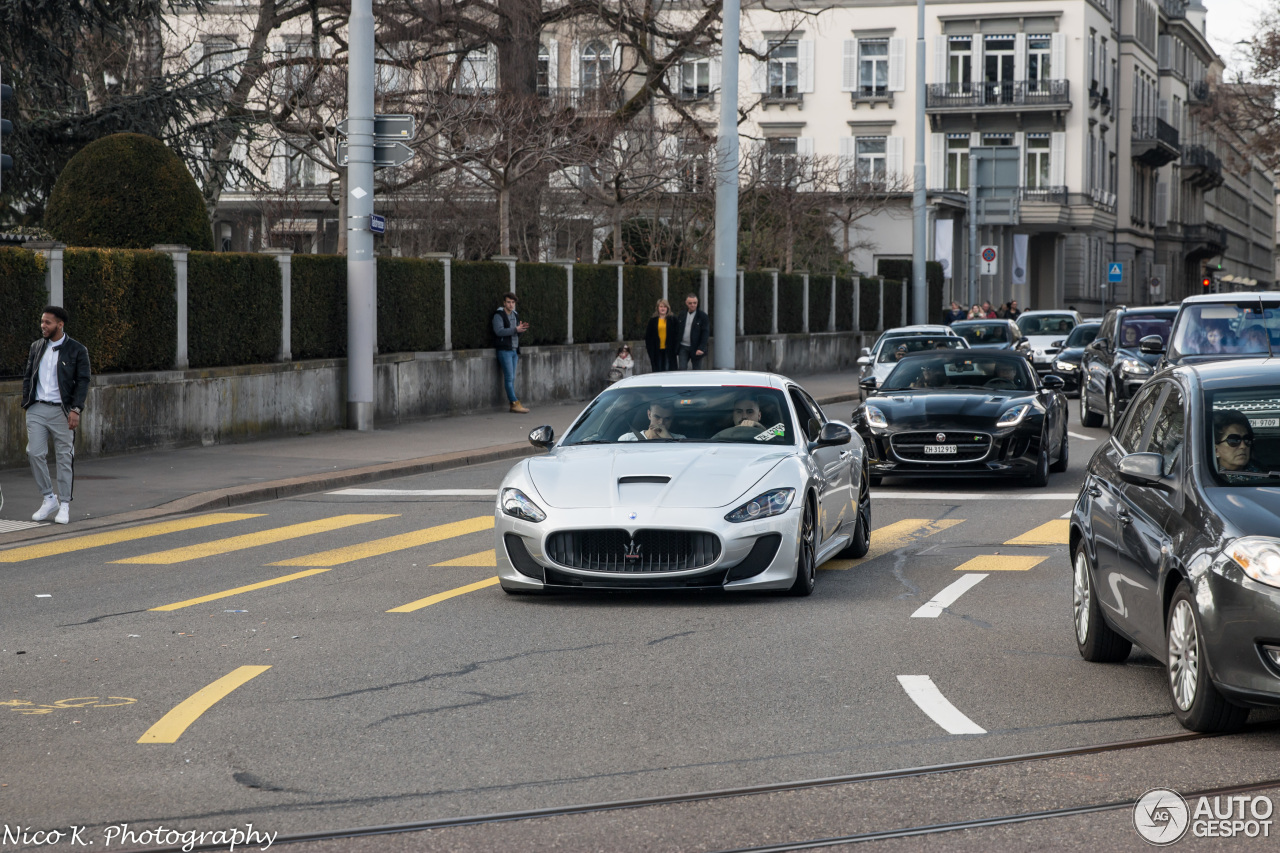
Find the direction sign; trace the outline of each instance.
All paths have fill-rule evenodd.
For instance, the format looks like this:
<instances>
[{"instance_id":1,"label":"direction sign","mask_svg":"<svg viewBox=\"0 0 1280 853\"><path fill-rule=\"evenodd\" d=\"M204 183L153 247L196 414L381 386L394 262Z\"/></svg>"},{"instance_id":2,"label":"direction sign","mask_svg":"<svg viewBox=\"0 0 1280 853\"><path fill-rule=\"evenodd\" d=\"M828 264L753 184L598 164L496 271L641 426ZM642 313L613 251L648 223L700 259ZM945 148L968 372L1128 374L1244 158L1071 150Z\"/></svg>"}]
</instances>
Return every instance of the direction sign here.
<instances>
[{"instance_id":1,"label":"direction sign","mask_svg":"<svg viewBox=\"0 0 1280 853\"><path fill-rule=\"evenodd\" d=\"M980 252L981 270L981 274L986 275L994 275L998 273L998 247L989 245L981 247Z\"/></svg>"},{"instance_id":2,"label":"direction sign","mask_svg":"<svg viewBox=\"0 0 1280 853\"><path fill-rule=\"evenodd\" d=\"M370 232L377 234L385 234L385 217L375 214L370 214Z\"/></svg>"},{"instance_id":3,"label":"direction sign","mask_svg":"<svg viewBox=\"0 0 1280 853\"><path fill-rule=\"evenodd\" d=\"M375 168L400 166L412 159L414 155L414 151L402 142L392 142L376 141L373 147L373 164ZM344 167L348 165L349 156L348 143L339 139L337 150L337 157L338 165Z\"/></svg>"},{"instance_id":4,"label":"direction sign","mask_svg":"<svg viewBox=\"0 0 1280 853\"><path fill-rule=\"evenodd\" d=\"M374 135L376 139L399 140L407 140L413 137L415 129L415 116L408 114L374 115ZM344 137L348 135L348 119L343 119L338 122L336 130L339 135Z\"/></svg>"},{"instance_id":5,"label":"direction sign","mask_svg":"<svg viewBox=\"0 0 1280 853\"><path fill-rule=\"evenodd\" d=\"M1108 266L1108 283L1121 283L1123 280L1123 262L1111 262Z\"/></svg>"}]
</instances>

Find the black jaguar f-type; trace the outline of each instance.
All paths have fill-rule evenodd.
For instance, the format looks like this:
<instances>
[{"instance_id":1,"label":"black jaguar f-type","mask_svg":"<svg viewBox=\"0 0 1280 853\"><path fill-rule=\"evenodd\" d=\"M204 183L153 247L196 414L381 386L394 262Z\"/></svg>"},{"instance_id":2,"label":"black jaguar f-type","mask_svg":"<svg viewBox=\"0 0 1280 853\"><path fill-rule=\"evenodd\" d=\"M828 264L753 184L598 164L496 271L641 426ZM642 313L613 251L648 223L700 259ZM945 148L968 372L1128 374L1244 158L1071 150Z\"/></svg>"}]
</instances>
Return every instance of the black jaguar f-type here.
<instances>
[{"instance_id":1,"label":"black jaguar f-type","mask_svg":"<svg viewBox=\"0 0 1280 853\"><path fill-rule=\"evenodd\" d=\"M1063 380L1051 374L1039 378L1022 355L1012 352L975 352L971 350L937 350L912 354L902 359L881 384L871 377L860 383L869 396L853 413L852 424L866 442L873 486L884 477L921 477L997 475L1029 477L1034 486L1046 486L1050 471L1065 472L1068 463L1067 402L1061 391Z\"/></svg>"}]
</instances>

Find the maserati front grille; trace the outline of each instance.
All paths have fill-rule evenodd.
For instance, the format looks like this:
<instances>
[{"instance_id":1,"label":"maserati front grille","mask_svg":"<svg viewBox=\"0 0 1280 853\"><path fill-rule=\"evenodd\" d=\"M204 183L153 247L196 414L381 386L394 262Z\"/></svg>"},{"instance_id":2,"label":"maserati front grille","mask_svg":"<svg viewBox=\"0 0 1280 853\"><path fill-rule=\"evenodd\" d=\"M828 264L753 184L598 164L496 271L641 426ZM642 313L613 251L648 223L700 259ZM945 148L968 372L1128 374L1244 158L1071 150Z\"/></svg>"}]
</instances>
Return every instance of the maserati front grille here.
<instances>
[{"instance_id":1,"label":"maserati front grille","mask_svg":"<svg viewBox=\"0 0 1280 853\"><path fill-rule=\"evenodd\" d=\"M710 566L719 558L721 549L718 537L710 533L660 529L638 530L634 536L621 529L559 531L547 538L546 556L559 565L580 570L603 572L642 573L684 571Z\"/></svg>"}]
</instances>

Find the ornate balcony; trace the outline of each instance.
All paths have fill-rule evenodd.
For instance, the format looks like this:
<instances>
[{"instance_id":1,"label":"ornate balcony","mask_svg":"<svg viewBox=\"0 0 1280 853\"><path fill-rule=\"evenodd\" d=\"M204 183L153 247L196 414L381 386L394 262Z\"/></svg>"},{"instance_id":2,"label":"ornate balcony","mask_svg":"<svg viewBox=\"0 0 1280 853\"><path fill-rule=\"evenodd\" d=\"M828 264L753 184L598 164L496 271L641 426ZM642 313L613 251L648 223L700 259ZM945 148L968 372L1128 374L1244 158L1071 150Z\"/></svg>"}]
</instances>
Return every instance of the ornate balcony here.
<instances>
[{"instance_id":1,"label":"ornate balcony","mask_svg":"<svg viewBox=\"0 0 1280 853\"><path fill-rule=\"evenodd\" d=\"M1206 80L1198 80L1188 83L1188 103L1195 104L1202 104L1207 103L1210 97L1210 83Z\"/></svg>"},{"instance_id":2,"label":"ornate balcony","mask_svg":"<svg viewBox=\"0 0 1280 853\"><path fill-rule=\"evenodd\" d=\"M1195 144L1181 147L1182 180L1206 191L1224 184L1223 164L1216 154L1203 145Z\"/></svg>"},{"instance_id":3,"label":"ornate balcony","mask_svg":"<svg viewBox=\"0 0 1280 853\"><path fill-rule=\"evenodd\" d=\"M1135 116L1132 122L1131 155L1134 159L1155 168L1165 165L1180 157L1179 133L1177 129L1162 119L1152 116Z\"/></svg>"},{"instance_id":4,"label":"ornate balcony","mask_svg":"<svg viewBox=\"0 0 1280 853\"><path fill-rule=\"evenodd\" d=\"M944 83L928 84L925 108L932 111L968 111L978 108L986 110L991 108L1021 111L1029 109L1048 109L1061 110L1071 106L1069 80Z\"/></svg>"},{"instance_id":5,"label":"ornate balcony","mask_svg":"<svg viewBox=\"0 0 1280 853\"><path fill-rule=\"evenodd\" d=\"M1208 223L1182 226L1182 237L1187 246L1187 255L1196 254L1211 256L1222 254L1228 247L1228 237L1225 226Z\"/></svg>"},{"instance_id":6,"label":"ornate balcony","mask_svg":"<svg viewBox=\"0 0 1280 853\"><path fill-rule=\"evenodd\" d=\"M1160 7L1167 17L1171 20L1185 19L1188 4L1187 0L1160 0Z\"/></svg>"}]
</instances>

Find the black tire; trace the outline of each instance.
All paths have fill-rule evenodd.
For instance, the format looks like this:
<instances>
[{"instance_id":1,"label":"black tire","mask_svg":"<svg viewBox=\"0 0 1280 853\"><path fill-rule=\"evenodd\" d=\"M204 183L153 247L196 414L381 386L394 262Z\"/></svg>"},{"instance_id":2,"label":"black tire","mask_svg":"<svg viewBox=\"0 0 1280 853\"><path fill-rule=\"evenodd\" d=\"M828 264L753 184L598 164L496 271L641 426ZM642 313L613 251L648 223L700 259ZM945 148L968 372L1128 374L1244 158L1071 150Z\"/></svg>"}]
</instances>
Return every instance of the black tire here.
<instances>
[{"instance_id":1,"label":"black tire","mask_svg":"<svg viewBox=\"0 0 1280 853\"><path fill-rule=\"evenodd\" d=\"M786 592L790 595L802 597L812 594L816 584L816 514L811 500L806 500L802 516L797 545L796 570L796 580Z\"/></svg>"},{"instance_id":2,"label":"black tire","mask_svg":"<svg viewBox=\"0 0 1280 853\"><path fill-rule=\"evenodd\" d=\"M1116 430L1119 417L1118 403L1113 386L1108 385L1105 401L1107 411L1106 416L1107 426L1109 430L1113 432Z\"/></svg>"},{"instance_id":3,"label":"black tire","mask_svg":"<svg viewBox=\"0 0 1280 853\"><path fill-rule=\"evenodd\" d=\"M1208 733L1232 732L1242 728L1250 709L1231 704L1218 690L1210 678L1202 640L1203 634L1191 588L1184 582L1179 585L1171 601L1166 621L1167 670L1174 712L1180 724L1192 731Z\"/></svg>"},{"instance_id":4,"label":"black tire","mask_svg":"<svg viewBox=\"0 0 1280 853\"><path fill-rule=\"evenodd\" d=\"M1083 375L1081 379L1080 402L1080 419L1082 426L1090 428L1097 428L1102 426L1103 422L1103 416L1089 408L1087 386L1087 379Z\"/></svg>"},{"instance_id":5,"label":"black tire","mask_svg":"<svg viewBox=\"0 0 1280 853\"><path fill-rule=\"evenodd\" d=\"M1080 543L1073 561L1074 570L1073 589L1073 621L1079 654L1087 661L1099 663L1115 663L1124 661L1130 654L1133 644L1108 626L1098 605L1094 589L1091 569L1084 544Z\"/></svg>"},{"instance_id":6,"label":"black tire","mask_svg":"<svg viewBox=\"0 0 1280 853\"><path fill-rule=\"evenodd\" d=\"M870 501L868 476L864 473L860 490L858 509L854 532L849 545L839 553L839 557L847 559L861 559L868 553L870 546L871 505Z\"/></svg>"},{"instance_id":7,"label":"black tire","mask_svg":"<svg viewBox=\"0 0 1280 853\"><path fill-rule=\"evenodd\" d=\"M1050 468L1048 447L1043 439L1042 439L1036 467L1030 477L1030 485L1037 488L1047 487L1049 480L1049 474Z\"/></svg>"},{"instance_id":8,"label":"black tire","mask_svg":"<svg viewBox=\"0 0 1280 853\"><path fill-rule=\"evenodd\" d=\"M1059 449L1059 455L1057 460L1050 466L1050 471L1056 473L1063 473L1067 471L1069 463L1069 438L1065 427Z\"/></svg>"}]
</instances>

